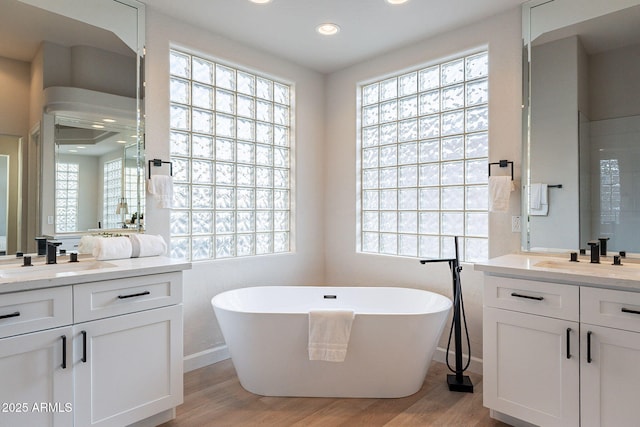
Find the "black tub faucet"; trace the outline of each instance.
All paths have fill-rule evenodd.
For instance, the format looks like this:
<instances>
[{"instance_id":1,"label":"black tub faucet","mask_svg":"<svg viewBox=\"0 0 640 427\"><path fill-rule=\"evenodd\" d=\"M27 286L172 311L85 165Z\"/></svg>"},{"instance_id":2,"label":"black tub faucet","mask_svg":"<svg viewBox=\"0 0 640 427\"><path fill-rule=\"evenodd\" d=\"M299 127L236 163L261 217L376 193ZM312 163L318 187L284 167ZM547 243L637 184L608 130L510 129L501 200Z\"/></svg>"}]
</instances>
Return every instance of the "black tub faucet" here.
<instances>
[{"instance_id":1,"label":"black tub faucet","mask_svg":"<svg viewBox=\"0 0 640 427\"><path fill-rule=\"evenodd\" d=\"M598 241L589 241L588 244L590 246L591 250L591 263L598 263L600 262L599 243Z\"/></svg>"},{"instance_id":2,"label":"black tub faucet","mask_svg":"<svg viewBox=\"0 0 640 427\"><path fill-rule=\"evenodd\" d=\"M57 247L62 244L62 242L53 240L48 240L46 243L46 264L56 264L57 262L56 251L57 253Z\"/></svg>"}]
</instances>

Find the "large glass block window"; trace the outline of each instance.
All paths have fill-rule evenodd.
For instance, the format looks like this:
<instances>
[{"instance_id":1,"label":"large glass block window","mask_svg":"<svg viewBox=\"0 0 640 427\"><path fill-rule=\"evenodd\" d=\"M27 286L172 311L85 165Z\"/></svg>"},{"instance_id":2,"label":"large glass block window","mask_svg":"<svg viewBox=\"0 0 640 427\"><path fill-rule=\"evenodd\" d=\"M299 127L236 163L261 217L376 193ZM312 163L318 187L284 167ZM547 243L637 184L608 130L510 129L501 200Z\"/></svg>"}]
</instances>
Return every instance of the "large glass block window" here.
<instances>
[{"instance_id":1,"label":"large glass block window","mask_svg":"<svg viewBox=\"0 0 640 427\"><path fill-rule=\"evenodd\" d=\"M481 52L362 85L360 89L360 216L359 239L361 252L424 258L448 258L454 255L454 236L458 236L461 259L468 261L485 260L488 256L488 52Z\"/></svg>"},{"instance_id":2,"label":"large glass block window","mask_svg":"<svg viewBox=\"0 0 640 427\"><path fill-rule=\"evenodd\" d=\"M118 228L122 226L123 219L121 213L117 213L118 205L122 196L122 158L105 162L103 168L103 195L104 199L103 208L103 223L105 228Z\"/></svg>"},{"instance_id":3,"label":"large glass block window","mask_svg":"<svg viewBox=\"0 0 640 427\"><path fill-rule=\"evenodd\" d=\"M174 198L170 221L171 257L195 260L218 259L286 252L290 251L291 145L292 89L290 85L263 76L172 49L170 56L170 143L174 174Z\"/></svg>"},{"instance_id":4,"label":"large glass block window","mask_svg":"<svg viewBox=\"0 0 640 427\"><path fill-rule=\"evenodd\" d=\"M78 217L78 196L79 174L79 163L74 163L56 162L56 190L55 195L56 217L56 225L55 223L56 232L72 232L77 231L78 227L77 219Z\"/></svg>"}]
</instances>

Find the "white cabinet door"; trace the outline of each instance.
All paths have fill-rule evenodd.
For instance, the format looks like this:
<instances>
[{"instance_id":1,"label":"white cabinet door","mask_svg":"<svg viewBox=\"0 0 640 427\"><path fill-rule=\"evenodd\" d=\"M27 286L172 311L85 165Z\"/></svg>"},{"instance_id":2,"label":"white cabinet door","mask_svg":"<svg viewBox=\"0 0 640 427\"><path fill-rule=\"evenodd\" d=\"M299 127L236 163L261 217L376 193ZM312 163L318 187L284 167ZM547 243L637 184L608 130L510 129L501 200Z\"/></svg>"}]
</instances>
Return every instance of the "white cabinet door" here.
<instances>
[{"instance_id":1,"label":"white cabinet door","mask_svg":"<svg viewBox=\"0 0 640 427\"><path fill-rule=\"evenodd\" d=\"M72 327L65 327L0 339L0 376L2 383L0 390L0 427L24 426L56 426L65 427L73 425L73 382L71 352Z\"/></svg>"},{"instance_id":2,"label":"white cabinet door","mask_svg":"<svg viewBox=\"0 0 640 427\"><path fill-rule=\"evenodd\" d=\"M586 324L582 324L581 389L582 426L627 426L640 425L640 405L638 401L640 394L640 333L631 332Z\"/></svg>"},{"instance_id":3,"label":"white cabinet door","mask_svg":"<svg viewBox=\"0 0 640 427\"><path fill-rule=\"evenodd\" d=\"M495 308L485 307L483 324L484 342L484 365L483 385L484 405L494 410L537 425L566 427L579 425L579 323Z\"/></svg>"},{"instance_id":4,"label":"white cabinet door","mask_svg":"<svg viewBox=\"0 0 640 427\"><path fill-rule=\"evenodd\" d=\"M183 391L182 364L182 306L178 305L93 321L74 326L74 349L76 396L74 413L76 426L124 426L172 408L182 403Z\"/></svg>"}]
</instances>

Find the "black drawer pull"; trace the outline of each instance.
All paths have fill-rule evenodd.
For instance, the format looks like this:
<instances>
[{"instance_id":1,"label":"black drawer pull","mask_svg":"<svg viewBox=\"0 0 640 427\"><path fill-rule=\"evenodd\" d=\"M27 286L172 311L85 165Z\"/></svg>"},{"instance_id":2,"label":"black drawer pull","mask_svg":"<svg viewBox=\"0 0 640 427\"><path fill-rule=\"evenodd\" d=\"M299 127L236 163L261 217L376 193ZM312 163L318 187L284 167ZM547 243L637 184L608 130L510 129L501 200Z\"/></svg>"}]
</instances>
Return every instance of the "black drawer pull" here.
<instances>
[{"instance_id":1,"label":"black drawer pull","mask_svg":"<svg viewBox=\"0 0 640 427\"><path fill-rule=\"evenodd\" d=\"M83 339L82 349L83 351L81 361L84 363L86 363L87 359L87 335L86 331L81 331L81 332Z\"/></svg>"},{"instance_id":2,"label":"black drawer pull","mask_svg":"<svg viewBox=\"0 0 640 427\"><path fill-rule=\"evenodd\" d=\"M541 301L545 298L538 296L532 296L520 294L513 292L512 291L511 296L521 298L529 299L534 300Z\"/></svg>"},{"instance_id":3,"label":"black drawer pull","mask_svg":"<svg viewBox=\"0 0 640 427\"><path fill-rule=\"evenodd\" d=\"M324 299L337 299L337 295L324 295Z\"/></svg>"},{"instance_id":4,"label":"black drawer pull","mask_svg":"<svg viewBox=\"0 0 640 427\"><path fill-rule=\"evenodd\" d=\"M67 339L65 335L63 335L60 337L62 340L62 362L61 367L62 369L66 369L67 363L66 365L67 352L66 345Z\"/></svg>"},{"instance_id":5,"label":"black drawer pull","mask_svg":"<svg viewBox=\"0 0 640 427\"><path fill-rule=\"evenodd\" d=\"M571 358L570 347L570 338L571 328L567 328L566 333L566 339L567 343L566 352L566 358L569 359Z\"/></svg>"},{"instance_id":6,"label":"black drawer pull","mask_svg":"<svg viewBox=\"0 0 640 427\"><path fill-rule=\"evenodd\" d=\"M150 293L149 291L146 291L142 292L133 294L125 295L118 295L119 300L120 299L124 299L129 298L142 296L147 295L151 294Z\"/></svg>"},{"instance_id":7,"label":"black drawer pull","mask_svg":"<svg viewBox=\"0 0 640 427\"><path fill-rule=\"evenodd\" d=\"M621 312L626 313L636 314L640 314L640 311L629 309L623 307L622 309L621 307Z\"/></svg>"},{"instance_id":8,"label":"black drawer pull","mask_svg":"<svg viewBox=\"0 0 640 427\"><path fill-rule=\"evenodd\" d=\"M3 315L0 316L0 319L5 319L9 318L16 317L20 316L20 311L9 314Z\"/></svg>"},{"instance_id":9,"label":"black drawer pull","mask_svg":"<svg viewBox=\"0 0 640 427\"><path fill-rule=\"evenodd\" d=\"M589 331L587 333L587 363L591 363L592 362L591 347L591 337L592 333L593 332Z\"/></svg>"}]
</instances>

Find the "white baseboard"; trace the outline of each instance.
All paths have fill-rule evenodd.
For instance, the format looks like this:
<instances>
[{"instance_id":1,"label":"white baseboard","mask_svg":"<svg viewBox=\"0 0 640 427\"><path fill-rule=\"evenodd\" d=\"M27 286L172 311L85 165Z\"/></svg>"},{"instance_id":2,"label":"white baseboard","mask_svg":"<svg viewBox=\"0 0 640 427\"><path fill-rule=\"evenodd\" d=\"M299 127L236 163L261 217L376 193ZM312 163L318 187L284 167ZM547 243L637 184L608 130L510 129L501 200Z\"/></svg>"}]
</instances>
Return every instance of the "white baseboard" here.
<instances>
[{"instance_id":1,"label":"white baseboard","mask_svg":"<svg viewBox=\"0 0 640 427\"><path fill-rule=\"evenodd\" d=\"M225 345L221 345L216 347L193 354L185 356L183 360L184 372L188 372L230 358L228 347Z\"/></svg>"},{"instance_id":2,"label":"white baseboard","mask_svg":"<svg viewBox=\"0 0 640 427\"><path fill-rule=\"evenodd\" d=\"M220 345L220 346L202 351L201 352L185 356L183 361L184 365L184 372L188 372L230 358L227 346L225 345ZM472 356L468 370L473 373L482 374L483 369L482 366L483 360ZM445 354L446 356L446 349L437 346L433 359L438 362L446 363ZM454 358L454 354L451 350L449 358L451 364L453 364ZM464 362L466 364L467 356L466 353L463 357Z\"/></svg>"},{"instance_id":3,"label":"white baseboard","mask_svg":"<svg viewBox=\"0 0 640 427\"><path fill-rule=\"evenodd\" d=\"M482 375L483 371L483 360L475 357L471 357L471 361L469 366L468 371ZM438 362L446 363L446 348L437 347L433 359ZM449 363L453 366L455 362L455 355L453 351L449 351ZM463 364L466 364L468 359L468 355L463 353Z\"/></svg>"}]
</instances>

